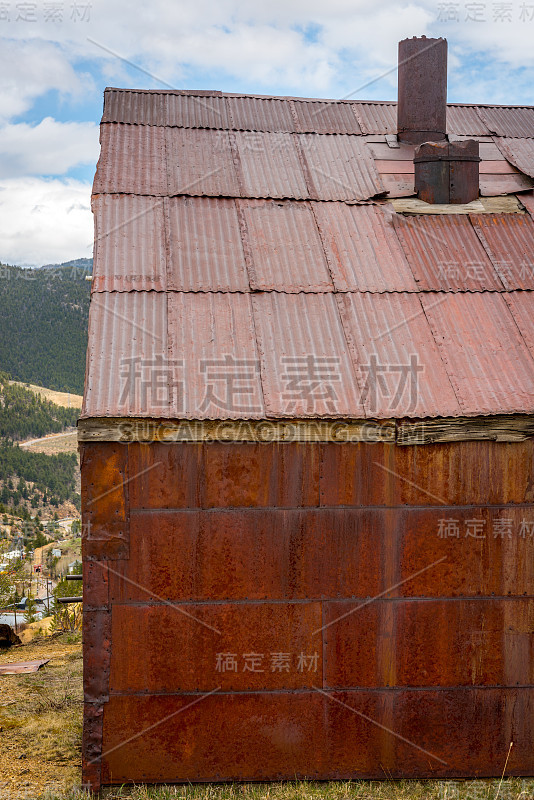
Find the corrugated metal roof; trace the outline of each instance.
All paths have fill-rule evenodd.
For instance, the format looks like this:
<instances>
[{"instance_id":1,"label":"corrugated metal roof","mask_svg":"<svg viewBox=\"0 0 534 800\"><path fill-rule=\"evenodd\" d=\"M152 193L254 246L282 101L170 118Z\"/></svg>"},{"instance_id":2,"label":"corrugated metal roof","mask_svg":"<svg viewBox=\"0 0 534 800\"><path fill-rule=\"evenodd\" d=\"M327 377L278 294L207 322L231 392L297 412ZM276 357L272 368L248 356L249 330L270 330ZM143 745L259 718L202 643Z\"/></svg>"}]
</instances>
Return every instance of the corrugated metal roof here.
<instances>
[{"instance_id":1,"label":"corrugated metal roof","mask_svg":"<svg viewBox=\"0 0 534 800\"><path fill-rule=\"evenodd\" d=\"M468 217L459 215L445 215L410 217L394 216L396 229L419 288L426 290L479 291L486 289L502 290L503 286L493 266Z\"/></svg>"},{"instance_id":2,"label":"corrugated metal roof","mask_svg":"<svg viewBox=\"0 0 534 800\"><path fill-rule=\"evenodd\" d=\"M240 190L228 132L197 129L165 128L165 138L167 151L168 193L172 195L181 195L239 196Z\"/></svg>"},{"instance_id":3,"label":"corrugated metal roof","mask_svg":"<svg viewBox=\"0 0 534 800\"><path fill-rule=\"evenodd\" d=\"M359 122L363 134L397 134L397 103L381 103L363 102L359 101L354 103L354 111Z\"/></svg>"},{"instance_id":4,"label":"corrugated metal roof","mask_svg":"<svg viewBox=\"0 0 534 800\"><path fill-rule=\"evenodd\" d=\"M403 170L403 148L390 149L375 139L396 128L396 104L307 102L296 99L238 97L196 92L112 92L106 97L105 120L101 130L102 151L94 186L96 243L83 416L201 418L452 416L534 410L534 338L530 291L506 292L505 288L532 287L532 274L520 274L533 251L534 222L526 215L442 216L396 216L388 204L357 204L385 191L374 158L398 181L412 175ZM530 164L530 144L511 137L487 143L481 178L506 190L505 181L531 181L524 175L509 172L499 153L512 149ZM449 116L454 128L464 131L476 127L473 107L454 107ZM223 130L223 123L276 131ZM310 127L317 116L316 133L292 133ZM518 115L509 124L524 124L529 115ZM509 276L503 266L507 258L513 262ZM358 122L371 139L358 136ZM233 119L223 117L230 106ZM375 386L368 382L374 368Z\"/></svg>"},{"instance_id":5,"label":"corrugated metal roof","mask_svg":"<svg viewBox=\"0 0 534 800\"><path fill-rule=\"evenodd\" d=\"M364 417L364 411L359 398L359 392L339 314L333 294L283 294L274 292L252 295L256 333L262 368L262 379L266 413L271 417L336 417L343 416Z\"/></svg>"},{"instance_id":6,"label":"corrugated metal roof","mask_svg":"<svg viewBox=\"0 0 534 800\"><path fill-rule=\"evenodd\" d=\"M156 290L163 291L167 289L165 242L165 228L163 210L164 198L130 195L99 195L93 199L93 208L95 227L93 279L92 291L111 291Z\"/></svg>"},{"instance_id":7,"label":"corrugated metal roof","mask_svg":"<svg viewBox=\"0 0 534 800\"><path fill-rule=\"evenodd\" d=\"M115 89L106 89L104 95L104 105L102 122L125 123L142 125L165 126L167 117L166 108L168 95L163 93L119 90Z\"/></svg>"},{"instance_id":8,"label":"corrugated metal roof","mask_svg":"<svg viewBox=\"0 0 534 800\"><path fill-rule=\"evenodd\" d=\"M534 392L534 361L521 336L503 296L498 293L444 293L437 303L435 295L421 294L421 300L462 411L464 415L491 414L498 408L500 413L532 412Z\"/></svg>"},{"instance_id":9,"label":"corrugated metal roof","mask_svg":"<svg viewBox=\"0 0 534 800\"><path fill-rule=\"evenodd\" d=\"M293 132L297 129L291 112L290 101L281 99L249 97L244 96L238 97L228 95L227 99L231 121L231 127L235 130L277 132Z\"/></svg>"},{"instance_id":10,"label":"corrugated metal roof","mask_svg":"<svg viewBox=\"0 0 534 800\"><path fill-rule=\"evenodd\" d=\"M242 187L242 196L247 197L280 198L305 198L309 195L302 167L296 147L294 136L282 133L236 132L233 136L236 142L240 168Z\"/></svg>"},{"instance_id":11,"label":"corrugated metal roof","mask_svg":"<svg viewBox=\"0 0 534 800\"><path fill-rule=\"evenodd\" d=\"M361 134L361 129L353 110L352 103L302 102L294 101L293 105L298 121L299 131L304 132L311 132L327 134Z\"/></svg>"},{"instance_id":12,"label":"corrugated metal roof","mask_svg":"<svg viewBox=\"0 0 534 800\"><path fill-rule=\"evenodd\" d=\"M533 312L534 304L534 293L527 291L508 293L504 297L524 341L532 357L534 358L534 316Z\"/></svg>"},{"instance_id":13,"label":"corrugated metal roof","mask_svg":"<svg viewBox=\"0 0 534 800\"><path fill-rule=\"evenodd\" d=\"M141 195L167 195L167 182L165 148L165 128L140 125L102 124L100 132L101 151L93 186L93 193L129 193Z\"/></svg>"},{"instance_id":14,"label":"corrugated metal roof","mask_svg":"<svg viewBox=\"0 0 534 800\"><path fill-rule=\"evenodd\" d=\"M534 139L526 139L501 137L494 140L505 157L509 161L522 172L534 179Z\"/></svg>"},{"instance_id":15,"label":"corrugated metal roof","mask_svg":"<svg viewBox=\"0 0 534 800\"><path fill-rule=\"evenodd\" d=\"M447 105L447 133L451 133L464 136L483 136L489 133L488 129L477 112L477 108L473 106L455 105Z\"/></svg>"},{"instance_id":16,"label":"corrugated metal roof","mask_svg":"<svg viewBox=\"0 0 534 800\"><path fill-rule=\"evenodd\" d=\"M174 379L174 365L169 364L167 336L167 294L163 293L137 291L93 293L90 306L86 375L82 417L113 416L128 416L141 417L160 416L165 418L171 416L171 403L170 378Z\"/></svg>"},{"instance_id":17,"label":"corrugated metal roof","mask_svg":"<svg viewBox=\"0 0 534 800\"><path fill-rule=\"evenodd\" d=\"M174 394L172 416L193 419L263 418L265 414L250 295L222 293L192 293L172 293L168 294L169 348L170 362L182 363L182 380Z\"/></svg>"},{"instance_id":18,"label":"corrugated metal roof","mask_svg":"<svg viewBox=\"0 0 534 800\"><path fill-rule=\"evenodd\" d=\"M255 290L295 292L303 291L308 292L333 291L333 286L314 215L309 204L305 202L252 200L243 200L238 202L244 217L246 235L246 248L250 256L249 272L251 288Z\"/></svg>"},{"instance_id":19,"label":"corrugated metal roof","mask_svg":"<svg viewBox=\"0 0 534 800\"><path fill-rule=\"evenodd\" d=\"M196 96L192 94L168 94L166 98L166 125L193 128L204 128L225 129L230 128L226 98L214 96Z\"/></svg>"},{"instance_id":20,"label":"corrugated metal roof","mask_svg":"<svg viewBox=\"0 0 534 800\"><path fill-rule=\"evenodd\" d=\"M351 293L336 296L365 405L366 417L411 417L455 416L460 414L460 408L447 375L418 295L393 293L384 294Z\"/></svg>"},{"instance_id":21,"label":"corrugated metal roof","mask_svg":"<svg viewBox=\"0 0 534 800\"><path fill-rule=\"evenodd\" d=\"M477 112L491 133L501 137L534 137L534 108L530 107L503 107L477 106Z\"/></svg>"},{"instance_id":22,"label":"corrugated metal roof","mask_svg":"<svg viewBox=\"0 0 534 800\"><path fill-rule=\"evenodd\" d=\"M359 137L344 135L301 134L299 140L312 185L311 192L313 198L320 200L363 200L385 193L385 190L369 150L365 148L365 143Z\"/></svg>"},{"instance_id":23,"label":"corrugated metal roof","mask_svg":"<svg viewBox=\"0 0 534 800\"><path fill-rule=\"evenodd\" d=\"M534 195L533 191L528 193L523 193L521 196L521 201L527 210L533 220L534 218Z\"/></svg>"},{"instance_id":24,"label":"corrugated metal roof","mask_svg":"<svg viewBox=\"0 0 534 800\"><path fill-rule=\"evenodd\" d=\"M234 199L187 197L173 197L165 200L166 208L168 251L168 288L177 291L249 291L249 282L241 238L240 226Z\"/></svg>"},{"instance_id":25,"label":"corrugated metal roof","mask_svg":"<svg viewBox=\"0 0 534 800\"><path fill-rule=\"evenodd\" d=\"M339 291L364 291L368 292L417 291L417 286L393 227L392 212L388 205L347 205L343 203L312 203L314 212L319 226L335 287Z\"/></svg>"},{"instance_id":26,"label":"corrugated metal roof","mask_svg":"<svg viewBox=\"0 0 534 800\"><path fill-rule=\"evenodd\" d=\"M494 214L490 215L472 215L471 220L476 231L490 256L491 260L505 287L510 290L517 289L534 289L534 221L527 214Z\"/></svg>"}]
</instances>

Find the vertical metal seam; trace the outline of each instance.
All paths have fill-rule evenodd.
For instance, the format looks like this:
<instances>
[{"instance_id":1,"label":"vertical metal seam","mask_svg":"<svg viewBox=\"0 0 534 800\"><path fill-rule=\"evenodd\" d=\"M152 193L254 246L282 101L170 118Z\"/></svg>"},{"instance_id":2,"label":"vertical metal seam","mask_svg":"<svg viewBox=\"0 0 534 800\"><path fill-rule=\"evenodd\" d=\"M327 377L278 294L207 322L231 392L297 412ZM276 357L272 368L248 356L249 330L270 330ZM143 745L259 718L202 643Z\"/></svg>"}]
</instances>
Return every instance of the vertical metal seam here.
<instances>
[{"instance_id":1,"label":"vertical metal seam","mask_svg":"<svg viewBox=\"0 0 534 800\"><path fill-rule=\"evenodd\" d=\"M419 292L416 296L421 306L423 314L427 322L431 335L435 342L440 358L442 362L445 374L446 374L457 402L460 410L466 412L467 410L463 405L457 392L452 379L452 370L447 358L447 353L446 348L443 348L440 339L438 331L434 331L434 327L422 301L422 297ZM446 298L447 293L444 293Z\"/></svg>"},{"instance_id":2,"label":"vertical metal seam","mask_svg":"<svg viewBox=\"0 0 534 800\"><path fill-rule=\"evenodd\" d=\"M496 274L503 286L503 291L507 292L511 290L511 288L508 284L505 277L502 275L498 265L498 261L495 257L480 225L476 215L470 213L467 215L469 220L489 259Z\"/></svg>"}]
</instances>

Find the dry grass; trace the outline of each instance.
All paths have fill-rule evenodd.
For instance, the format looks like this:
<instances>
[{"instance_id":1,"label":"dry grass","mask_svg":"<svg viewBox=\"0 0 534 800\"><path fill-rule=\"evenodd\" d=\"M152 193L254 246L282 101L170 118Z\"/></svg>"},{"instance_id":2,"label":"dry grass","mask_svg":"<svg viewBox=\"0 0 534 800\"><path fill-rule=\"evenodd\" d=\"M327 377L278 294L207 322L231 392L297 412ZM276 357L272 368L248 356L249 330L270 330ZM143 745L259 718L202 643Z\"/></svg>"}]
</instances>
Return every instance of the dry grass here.
<instances>
[{"instance_id":1,"label":"dry grass","mask_svg":"<svg viewBox=\"0 0 534 800\"><path fill-rule=\"evenodd\" d=\"M87 800L87 794L81 790L80 764L82 701L82 669L80 637L64 635L50 639L38 640L0 655L0 663L50 657L50 662L36 674L0 677L0 800ZM457 781L383 781L297 782L253 784L150 786L108 788L102 793L105 800L534 800L534 780L510 779L499 785L499 780Z\"/></svg>"},{"instance_id":2,"label":"dry grass","mask_svg":"<svg viewBox=\"0 0 534 800\"><path fill-rule=\"evenodd\" d=\"M56 391L43 387L16 381L10 381L10 383L29 389L35 393L59 406L75 408L81 408L83 399L82 396L76 394Z\"/></svg>"}]
</instances>

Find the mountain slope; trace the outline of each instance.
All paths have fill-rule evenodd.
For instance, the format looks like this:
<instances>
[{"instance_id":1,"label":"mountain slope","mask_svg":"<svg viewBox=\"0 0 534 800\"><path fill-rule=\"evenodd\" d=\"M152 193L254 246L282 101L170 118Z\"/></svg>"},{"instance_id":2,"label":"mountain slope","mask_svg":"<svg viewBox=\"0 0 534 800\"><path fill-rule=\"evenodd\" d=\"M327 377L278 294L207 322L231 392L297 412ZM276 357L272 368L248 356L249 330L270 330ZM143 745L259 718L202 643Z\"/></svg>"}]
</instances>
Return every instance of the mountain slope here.
<instances>
[{"instance_id":1,"label":"mountain slope","mask_svg":"<svg viewBox=\"0 0 534 800\"><path fill-rule=\"evenodd\" d=\"M46 268L30 270L0 265L0 368L9 373L13 379L36 384L60 391L83 393L90 284L84 278L91 270L90 263L81 265L75 261L65 265L52 265Z\"/></svg>"}]
</instances>

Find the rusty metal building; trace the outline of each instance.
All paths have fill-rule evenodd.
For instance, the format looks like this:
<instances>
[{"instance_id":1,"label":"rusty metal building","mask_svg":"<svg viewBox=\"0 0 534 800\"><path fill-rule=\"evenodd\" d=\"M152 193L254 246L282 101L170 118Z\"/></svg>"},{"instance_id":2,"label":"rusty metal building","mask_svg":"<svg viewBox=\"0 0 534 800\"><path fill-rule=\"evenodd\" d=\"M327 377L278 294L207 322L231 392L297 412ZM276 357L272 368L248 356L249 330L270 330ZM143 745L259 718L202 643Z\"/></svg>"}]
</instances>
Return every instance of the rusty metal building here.
<instances>
[{"instance_id":1,"label":"rusty metal building","mask_svg":"<svg viewBox=\"0 0 534 800\"><path fill-rule=\"evenodd\" d=\"M418 85L404 66L397 104L234 95L214 92L106 90L101 130L101 153L94 184L95 251L85 394L79 429L82 471L84 591L84 781L91 784L315 778L493 776L514 775L534 774L534 195L534 107L462 105L406 113ZM426 203L415 196L416 147L429 140L448 171L463 169L453 143L477 142L478 198L470 203ZM434 68L446 69L442 45Z\"/></svg>"}]
</instances>

